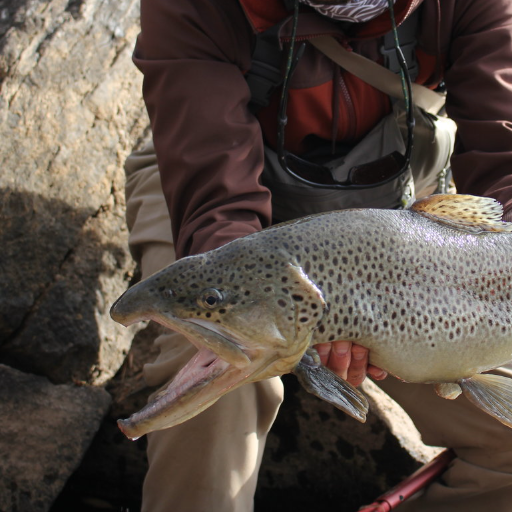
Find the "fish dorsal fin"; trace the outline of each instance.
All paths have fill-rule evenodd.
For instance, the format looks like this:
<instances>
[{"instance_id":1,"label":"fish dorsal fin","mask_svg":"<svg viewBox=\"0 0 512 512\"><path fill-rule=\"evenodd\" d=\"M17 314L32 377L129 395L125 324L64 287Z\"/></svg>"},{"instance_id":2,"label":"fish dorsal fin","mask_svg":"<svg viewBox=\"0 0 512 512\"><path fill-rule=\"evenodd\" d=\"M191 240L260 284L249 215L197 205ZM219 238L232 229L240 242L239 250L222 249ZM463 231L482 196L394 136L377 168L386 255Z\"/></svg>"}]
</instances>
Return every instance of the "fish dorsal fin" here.
<instances>
[{"instance_id":1,"label":"fish dorsal fin","mask_svg":"<svg viewBox=\"0 0 512 512\"><path fill-rule=\"evenodd\" d=\"M451 194L441 194L430 196L417 201L411 206L411 210L429 219L449 226L453 228L475 233L486 231L503 232L512 232L512 223L502 221L503 207L499 202L492 198L467 195Z\"/></svg>"}]
</instances>

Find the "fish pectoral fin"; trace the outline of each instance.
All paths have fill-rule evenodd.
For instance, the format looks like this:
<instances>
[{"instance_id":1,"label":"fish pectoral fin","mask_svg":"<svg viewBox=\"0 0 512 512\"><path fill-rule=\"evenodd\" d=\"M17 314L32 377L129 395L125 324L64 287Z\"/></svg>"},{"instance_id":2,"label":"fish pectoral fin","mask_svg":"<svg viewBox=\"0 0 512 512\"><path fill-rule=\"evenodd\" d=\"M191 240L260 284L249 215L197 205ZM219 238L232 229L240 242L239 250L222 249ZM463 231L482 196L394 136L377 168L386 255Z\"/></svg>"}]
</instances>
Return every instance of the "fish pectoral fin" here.
<instances>
[{"instance_id":1,"label":"fish pectoral fin","mask_svg":"<svg viewBox=\"0 0 512 512\"><path fill-rule=\"evenodd\" d=\"M492 198L467 195L451 194L437 194L418 200L411 206L411 210L434 221L447 225L452 228L474 233L485 231L504 232L512 232L512 223L502 221L503 207L499 202Z\"/></svg>"},{"instance_id":2,"label":"fish pectoral fin","mask_svg":"<svg viewBox=\"0 0 512 512\"><path fill-rule=\"evenodd\" d=\"M293 371L302 386L310 393L333 405L362 423L366 422L366 417L369 407L366 397L352 385L339 377L333 372L317 361L320 361L310 352L315 349L309 349Z\"/></svg>"},{"instance_id":3,"label":"fish pectoral fin","mask_svg":"<svg viewBox=\"0 0 512 512\"><path fill-rule=\"evenodd\" d=\"M512 379L508 377L491 374L479 374L467 379L462 379L459 383L465 396L475 405L505 425L512 428Z\"/></svg>"}]
</instances>

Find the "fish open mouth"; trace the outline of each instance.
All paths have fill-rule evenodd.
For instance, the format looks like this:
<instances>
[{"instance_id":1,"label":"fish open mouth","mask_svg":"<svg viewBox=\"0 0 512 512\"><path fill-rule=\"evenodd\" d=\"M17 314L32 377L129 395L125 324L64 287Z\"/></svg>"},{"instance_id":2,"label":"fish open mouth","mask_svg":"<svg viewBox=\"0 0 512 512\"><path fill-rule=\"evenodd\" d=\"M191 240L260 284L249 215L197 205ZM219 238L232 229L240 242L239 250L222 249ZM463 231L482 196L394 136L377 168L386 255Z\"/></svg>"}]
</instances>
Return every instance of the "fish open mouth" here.
<instances>
[{"instance_id":1,"label":"fish open mouth","mask_svg":"<svg viewBox=\"0 0 512 512\"><path fill-rule=\"evenodd\" d=\"M151 319L184 335L199 350L177 374L167 387L158 394L155 399L138 412L123 420L118 420L118 426L127 437L134 440L149 432L171 427L190 419L210 406L226 393L249 379L257 370L259 365L254 364L244 350L240 347L239 343L217 329L209 329L206 323L199 323L151 315Z\"/></svg>"},{"instance_id":2,"label":"fish open mouth","mask_svg":"<svg viewBox=\"0 0 512 512\"><path fill-rule=\"evenodd\" d=\"M169 385L167 389L161 393L162 397L171 402L177 399L182 398L191 390L207 384L211 381L225 372L230 365L207 348L200 348L198 351L178 373Z\"/></svg>"}]
</instances>

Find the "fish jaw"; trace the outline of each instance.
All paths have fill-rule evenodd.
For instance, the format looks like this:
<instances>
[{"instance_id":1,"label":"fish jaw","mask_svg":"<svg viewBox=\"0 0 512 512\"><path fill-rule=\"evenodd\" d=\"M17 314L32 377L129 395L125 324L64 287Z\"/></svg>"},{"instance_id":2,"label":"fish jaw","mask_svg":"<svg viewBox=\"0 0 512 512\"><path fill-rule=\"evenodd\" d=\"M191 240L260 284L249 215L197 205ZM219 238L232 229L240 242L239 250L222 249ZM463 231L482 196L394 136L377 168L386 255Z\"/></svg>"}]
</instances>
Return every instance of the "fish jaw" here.
<instances>
[{"instance_id":1,"label":"fish jaw","mask_svg":"<svg viewBox=\"0 0 512 512\"><path fill-rule=\"evenodd\" d=\"M118 421L118 426L127 437L134 440L147 433L172 427L187 421L211 406L222 396L246 383L253 382L290 372L298 363L307 347L307 342L303 350L284 358L279 352L271 350L246 350L246 356L249 363L241 367L237 367L223 359L202 344L205 327L192 324L188 326L177 322L173 327L187 336L190 341L199 348L197 353L180 371L169 385L150 403L127 419ZM198 328L199 337L191 335ZM214 337L215 332L211 331Z\"/></svg>"},{"instance_id":2,"label":"fish jaw","mask_svg":"<svg viewBox=\"0 0 512 512\"><path fill-rule=\"evenodd\" d=\"M120 421L120 428L132 439L152 431L171 427L186 421L211 405L222 396L240 385L290 373L297 365L311 342L313 333L327 308L322 293L298 265L288 262L289 257L273 250L268 260L254 247L247 249L248 238L202 255L191 256L178 261L130 288L112 305L111 314L113 320L126 326L142 320L151 320L182 334L199 349L199 357L191 362L179 377L153 402L127 420ZM241 262L232 255L245 252L254 253L250 262ZM258 265L266 269L265 279L261 279L255 269Z\"/></svg>"},{"instance_id":3,"label":"fish jaw","mask_svg":"<svg viewBox=\"0 0 512 512\"><path fill-rule=\"evenodd\" d=\"M200 348L196 354L181 370L167 387L151 402L142 409L126 419L118 420L119 429L129 438L135 440L148 433L177 425L195 416L213 404L224 394L241 384L248 377L247 372L236 368L217 356L210 349Z\"/></svg>"}]
</instances>

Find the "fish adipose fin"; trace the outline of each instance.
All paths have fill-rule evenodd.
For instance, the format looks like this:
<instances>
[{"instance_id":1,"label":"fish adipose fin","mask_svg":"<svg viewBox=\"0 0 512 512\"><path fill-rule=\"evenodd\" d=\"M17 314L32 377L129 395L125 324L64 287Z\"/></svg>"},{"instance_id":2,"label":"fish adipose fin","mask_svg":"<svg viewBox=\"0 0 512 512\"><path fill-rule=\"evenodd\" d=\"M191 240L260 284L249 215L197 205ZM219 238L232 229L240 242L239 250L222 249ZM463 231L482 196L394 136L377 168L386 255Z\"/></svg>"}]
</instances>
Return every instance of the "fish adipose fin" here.
<instances>
[{"instance_id":1,"label":"fish adipose fin","mask_svg":"<svg viewBox=\"0 0 512 512\"><path fill-rule=\"evenodd\" d=\"M446 399L453 400L457 398L462 392L460 385L455 383L439 383L435 385L435 390L438 395L439 396Z\"/></svg>"},{"instance_id":2,"label":"fish adipose fin","mask_svg":"<svg viewBox=\"0 0 512 512\"><path fill-rule=\"evenodd\" d=\"M479 233L484 231L505 232L512 232L512 223L502 221L503 207L499 202L491 198L467 195L449 194L439 194L430 196L417 201L411 206L411 210L429 219L449 226L453 228L474 233Z\"/></svg>"},{"instance_id":3,"label":"fish adipose fin","mask_svg":"<svg viewBox=\"0 0 512 512\"><path fill-rule=\"evenodd\" d=\"M505 425L512 428L512 378L490 374L479 374L467 379L462 379L459 383L465 396L475 405Z\"/></svg>"},{"instance_id":4,"label":"fish adipose fin","mask_svg":"<svg viewBox=\"0 0 512 512\"><path fill-rule=\"evenodd\" d=\"M299 363L293 371L301 384L308 392L326 401L361 422L365 423L367 414L369 407L368 402L365 396L349 383L339 377L321 363L318 354L314 348L308 349Z\"/></svg>"}]
</instances>

